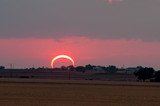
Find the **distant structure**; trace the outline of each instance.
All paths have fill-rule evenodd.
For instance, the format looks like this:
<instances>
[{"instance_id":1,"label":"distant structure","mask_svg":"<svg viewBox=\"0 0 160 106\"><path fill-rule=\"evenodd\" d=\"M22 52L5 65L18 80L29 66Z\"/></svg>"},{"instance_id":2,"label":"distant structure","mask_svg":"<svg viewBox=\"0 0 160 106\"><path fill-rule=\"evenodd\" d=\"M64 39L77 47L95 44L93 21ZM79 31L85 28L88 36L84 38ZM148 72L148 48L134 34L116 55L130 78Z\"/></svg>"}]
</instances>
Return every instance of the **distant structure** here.
<instances>
[{"instance_id":1,"label":"distant structure","mask_svg":"<svg viewBox=\"0 0 160 106\"><path fill-rule=\"evenodd\" d=\"M10 69L14 69L14 64L10 64Z\"/></svg>"},{"instance_id":2,"label":"distant structure","mask_svg":"<svg viewBox=\"0 0 160 106\"><path fill-rule=\"evenodd\" d=\"M142 68L144 67L138 66L136 67L129 67L125 69L126 73L128 74L132 74L137 71L141 69Z\"/></svg>"}]
</instances>

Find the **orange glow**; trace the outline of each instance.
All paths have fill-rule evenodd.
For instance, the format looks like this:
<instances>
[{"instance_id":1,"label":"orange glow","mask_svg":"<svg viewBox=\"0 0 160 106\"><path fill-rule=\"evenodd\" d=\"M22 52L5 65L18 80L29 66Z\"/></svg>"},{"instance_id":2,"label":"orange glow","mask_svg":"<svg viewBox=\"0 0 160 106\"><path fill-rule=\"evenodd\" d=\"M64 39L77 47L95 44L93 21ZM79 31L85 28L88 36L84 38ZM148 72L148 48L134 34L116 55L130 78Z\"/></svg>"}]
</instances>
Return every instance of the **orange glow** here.
<instances>
[{"instance_id":1,"label":"orange glow","mask_svg":"<svg viewBox=\"0 0 160 106\"><path fill-rule=\"evenodd\" d=\"M63 58L67 59L71 61L73 66L75 65L75 63L73 59L69 56L65 55L59 55L55 57L54 57L51 62L51 66L53 69L54 65L54 62L59 59Z\"/></svg>"}]
</instances>

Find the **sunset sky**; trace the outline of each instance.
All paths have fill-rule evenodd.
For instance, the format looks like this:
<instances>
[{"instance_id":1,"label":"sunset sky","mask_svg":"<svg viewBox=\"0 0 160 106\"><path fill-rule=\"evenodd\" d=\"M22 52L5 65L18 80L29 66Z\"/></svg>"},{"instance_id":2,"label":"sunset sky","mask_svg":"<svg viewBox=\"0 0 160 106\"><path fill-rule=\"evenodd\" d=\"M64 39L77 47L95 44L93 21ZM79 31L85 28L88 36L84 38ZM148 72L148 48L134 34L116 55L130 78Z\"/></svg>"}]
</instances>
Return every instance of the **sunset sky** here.
<instances>
[{"instance_id":1,"label":"sunset sky","mask_svg":"<svg viewBox=\"0 0 160 106\"><path fill-rule=\"evenodd\" d=\"M61 54L65 54L71 56L75 60L75 64L78 65L92 64L95 65L115 65L119 67L126 66L124 67L137 66L142 66L153 67L160 70L160 0L0 0L0 64L8 67L12 64L14 64L15 68L23 68L35 66L35 67L44 66L50 67L51 59L57 55Z\"/></svg>"}]
</instances>

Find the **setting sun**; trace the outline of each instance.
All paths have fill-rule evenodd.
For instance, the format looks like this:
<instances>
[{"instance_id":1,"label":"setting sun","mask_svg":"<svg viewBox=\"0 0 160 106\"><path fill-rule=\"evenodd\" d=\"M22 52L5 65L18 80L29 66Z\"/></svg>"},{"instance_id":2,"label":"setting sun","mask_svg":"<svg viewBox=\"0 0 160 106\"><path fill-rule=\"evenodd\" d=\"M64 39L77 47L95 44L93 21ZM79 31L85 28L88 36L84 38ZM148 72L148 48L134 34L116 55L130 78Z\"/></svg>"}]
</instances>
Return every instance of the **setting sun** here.
<instances>
[{"instance_id":1,"label":"setting sun","mask_svg":"<svg viewBox=\"0 0 160 106\"><path fill-rule=\"evenodd\" d=\"M70 60L71 61L73 66L75 65L75 63L73 59L69 56L65 55L59 55L55 57L54 57L51 62L51 67L53 68L54 67L54 63L56 60L64 58Z\"/></svg>"}]
</instances>

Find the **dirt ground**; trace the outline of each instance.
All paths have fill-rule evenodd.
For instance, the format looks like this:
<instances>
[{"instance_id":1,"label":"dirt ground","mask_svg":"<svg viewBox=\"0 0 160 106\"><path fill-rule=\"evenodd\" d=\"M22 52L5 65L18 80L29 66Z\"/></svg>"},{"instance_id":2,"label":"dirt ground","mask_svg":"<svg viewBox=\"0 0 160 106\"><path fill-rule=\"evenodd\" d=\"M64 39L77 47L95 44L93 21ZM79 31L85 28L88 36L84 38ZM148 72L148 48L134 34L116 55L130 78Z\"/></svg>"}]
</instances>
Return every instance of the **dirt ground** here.
<instances>
[{"instance_id":1,"label":"dirt ground","mask_svg":"<svg viewBox=\"0 0 160 106\"><path fill-rule=\"evenodd\" d=\"M160 84L145 83L139 82L134 83L130 82L115 82L95 81L66 81L38 80L30 79L32 80L11 79L7 80L5 79L1 80L0 78L0 106L160 106Z\"/></svg>"}]
</instances>

